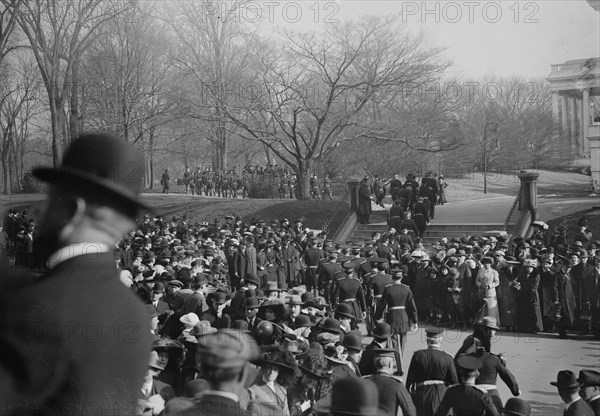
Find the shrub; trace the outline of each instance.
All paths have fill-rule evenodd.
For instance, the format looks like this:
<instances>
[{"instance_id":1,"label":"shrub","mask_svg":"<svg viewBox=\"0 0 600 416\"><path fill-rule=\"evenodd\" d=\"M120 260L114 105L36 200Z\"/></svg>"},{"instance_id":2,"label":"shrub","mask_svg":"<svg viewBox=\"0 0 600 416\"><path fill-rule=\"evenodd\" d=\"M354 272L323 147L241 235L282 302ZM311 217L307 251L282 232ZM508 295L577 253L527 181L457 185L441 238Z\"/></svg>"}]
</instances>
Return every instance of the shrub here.
<instances>
[{"instance_id":1,"label":"shrub","mask_svg":"<svg viewBox=\"0 0 600 416\"><path fill-rule=\"evenodd\" d=\"M261 199L278 198L279 196L279 180L263 177L265 178L258 178L254 181L249 183L248 190L248 194L249 198L263 198Z\"/></svg>"}]
</instances>

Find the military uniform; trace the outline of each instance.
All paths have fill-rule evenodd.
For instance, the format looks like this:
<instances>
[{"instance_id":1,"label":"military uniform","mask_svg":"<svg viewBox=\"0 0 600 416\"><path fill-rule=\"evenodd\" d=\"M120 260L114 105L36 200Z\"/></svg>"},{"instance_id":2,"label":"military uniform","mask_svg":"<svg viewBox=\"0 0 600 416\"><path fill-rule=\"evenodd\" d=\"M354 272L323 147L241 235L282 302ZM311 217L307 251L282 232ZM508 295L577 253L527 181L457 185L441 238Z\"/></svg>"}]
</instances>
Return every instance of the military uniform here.
<instances>
[{"instance_id":1,"label":"military uniform","mask_svg":"<svg viewBox=\"0 0 600 416\"><path fill-rule=\"evenodd\" d=\"M498 411L502 410L503 406L496 384L496 380L498 375L506 384L514 396L518 396L520 393L518 385L514 376L506 367L502 359L497 355L487 352L482 348L478 348L476 352L470 355L479 359L483 364L479 371L480 374L476 380L477 385L487 390L491 397Z\"/></svg>"},{"instance_id":2,"label":"military uniform","mask_svg":"<svg viewBox=\"0 0 600 416\"><path fill-rule=\"evenodd\" d=\"M412 393L413 400L419 416L430 416L435 413L449 385L453 385L458 383L458 379L454 362L453 357L449 354L436 347L431 347L427 349L416 351L414 354L409 367L406 383L408 388Z\"/></svg>"},{"instance_id":3,"label":"military uniform","mask_svg":"<svg viewBox=\"0 0 600 416\"><path fill-rule=\"evenodd\" d=\"M361 281L356 277L354 273L340 277L344 273L338 273L337 280L333 289L331 299L333 300L337 299L337 303L349 303L352 307L354 315L359 323L362 321L362 311L366 310L366 304L363 289L362 291Z\"/></svg>"},{"instance_id":4,"label":"military uniform","mask_svg":"<svg viewBox=\"0 0 600 416\"><path fill-rule=\"evenodd\" d=\"M467 416L497 416L499 415L489 395L485 390L475 386L464 384L459 385L448 388L434 416L445 416L451 408L454 415Z\"/></svg>"},{"instance_id":5,"label":"military uniform","mask_svg":"<svg viewBox=\"0 0 600 416\"><path fill-rule=\"evenodd\" d=\"M413 297L412 292L408 286L403 284L399 281L386 286L376 310L375 319L380 320L386 312L385 321L391 326L392 332L392 346L397 352L397 362L399 371L401 374L403 370L402 361L402 355L406 341L405 337L412 324L418 323L417 311Z\"/></svg>"}]
</instances>

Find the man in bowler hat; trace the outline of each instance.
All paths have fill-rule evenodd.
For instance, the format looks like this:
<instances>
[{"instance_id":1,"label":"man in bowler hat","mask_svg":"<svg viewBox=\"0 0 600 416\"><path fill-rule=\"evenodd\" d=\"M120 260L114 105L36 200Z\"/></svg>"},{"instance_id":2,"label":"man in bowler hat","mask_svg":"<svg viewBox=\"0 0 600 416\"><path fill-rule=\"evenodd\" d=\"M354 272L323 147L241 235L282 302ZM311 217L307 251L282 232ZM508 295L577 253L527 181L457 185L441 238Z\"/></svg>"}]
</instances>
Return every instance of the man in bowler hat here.
<instances>
[{"instance_id":1,"label":"man in bowler hat","mask_svg":"<svg viewBox=\"0 0 600 416\"><path fill-rule=\"evenodd\" d=\"M118 278L112 246L136 226L135 218L139 211L146 208L137 198L142 186L144 159L140 152L123 140L108 136L95 134L83 136L73 141L64 156L62 166L58 168L38 168L32 172L37 178L49 184L48 194L41 211L38 243L48 255L48 272L37 280L14 272L2 273L4 281L0 285L0 327L12 328L1 336L0 347L5 353L0 355L0 408L2 414L84 414L90 409L99 414L128 415L135 413L137 395L143 383L151 350L150 321L142 303Z\"/></svg>"},{"instance_id":2,"label":"man in bowler hat","mask_svg":"<svg viewBox=\"0 0 600 416\"><path fill-rule=\"evenodd\" d=\"M581 370L579 374L578 381L581 385L579 395L589 404L593 411L595 416L600 416L600 372L592 370Z\"/></svg>"},{"instance_id":3,"label":"man in bowler hat","mask_svg":"<svg viewBox=\"0 0 600 416\"><path fill-rule=\"evenodd\" d=\"M558 388L558 391L561 398L566 405L563 415L566 416L593 416L594 413L588 404L580 396L579 392L581 385L572 371L568 370L562 370L558 372L557 380L550 383L552 385Z\"/></svg>"}]
</instances>

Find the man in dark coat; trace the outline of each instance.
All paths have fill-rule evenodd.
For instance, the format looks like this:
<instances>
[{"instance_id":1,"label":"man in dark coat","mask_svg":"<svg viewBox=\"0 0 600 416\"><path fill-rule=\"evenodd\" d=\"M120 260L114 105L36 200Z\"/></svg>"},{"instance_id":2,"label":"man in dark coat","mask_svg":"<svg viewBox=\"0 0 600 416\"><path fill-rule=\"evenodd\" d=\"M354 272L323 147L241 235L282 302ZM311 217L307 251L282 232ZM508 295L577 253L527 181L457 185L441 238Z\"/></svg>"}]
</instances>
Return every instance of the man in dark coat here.
<instances>
[{"instance_id":1,"label":"man in dark coat","mask_svg":"<svg viewBox=\"0 0 600 416\"><path fill-rule=\"evenodd\" d=\"M385 322L378 322L373 331L373 339L371 343L365 347L359 365L360 373L364 376L374 374L376 370L375 368L374 361L376 354L376 350L386 348L388 345L388 341L391 334L391 326Z\"/></svg>"},{"instance_id":2,"label":"man in dark coat","mask_svg":"<svg viewBox=\"0 0 600 416\"><path fill-rule=\"evenodd\" d=\"M399 175L396 174L390 183L390 193L393 201L399 200L401 187L402 187L402 182L399 178Z\"/></svg>"},{"instance_id":3,"label":"man in dark coat","mask_svg":"<svg viewBox=\"0 0 600 416\"><path fill-rule=\"evenodd\" d=\"M393 375L395 367L394 349L381 349L375 351L375 362L376 374L366 378L375 383L379 392L379 409L387 415L397 415L400 408L403 416L417 416L417 412L410 395L399 377Z\"/></svg>"},{"instance_id":4,"label":"man in dark coat","mask_svg":"<svg viewBox=\"0 0 600 416\"><path fill-rule=\"evenodd\" d=\"M210 388L200 398L195 401L195 407L181 413L182 416L189 416L201 414L219 414L231 416L242 416L247 414L240 404L237 392L243 389L244 378L243 373L246 363L256 360L258 356L258 346L252 337L246 336L238 330L220 330L219 332L201 338L197 346L196 361L202 366L203 378L208 381Z\"/></svg>"},{"instance_id":5,"label":"man in dark coat","mask_svg":"<svg viewBox=\"0 0 600 416\"><path fill-rule=\"evenodd\" d=\"M581 383L580 392L581 397L588 403L594 412L594 416L600 416L600 372L592 370L581 370L577 381Z\"/></svg>"},{"instance_id":6,"label":"man in dark coat","mask_svg":"<svg viewBox=\"0 0 600 416\"><path fill-rule=\"evenodd\" d=\"M571 260L558 258L556 262L558 269L556 273L556 288L555 292L557 297L556 300L560 306L560 311L561 319L556 323L560 338L567 339L567 329L571 328L574 322L575 316L576 302L569 274L571 267Z\"/></svg>"},{"instance_id":7,"label":"man in dark coat","mask_svg":"<svg viewBox=\"0 0 600 416\"><path fill-rule=\"evenodd\" d=\"M585 287L584 296L584 307L589 309L591 313L591 320L592 330L598 339L600 336L600 258L596 257L593 261L594 263L588 267L584 275L584 283Z\"/></svg>"},{"instance_id":8,"label":"man in dark coat","mask_svg":"<svg viewBox=\"0 0 600 416\"><path fill-rule=\"evenodd\" d=\"M137 197L141 189L143 168L133 171L131 175L123 175L127 166L144 166L143 155L124 141L105 135L87 135L74 140L64 156L62 168L39 168L33 171L37 178L50 183L48 197L41 215L38 241L44 253L48 253L48 273L37 280L2 272L3 282L0 286L0 327L12 329L2 334L0 347L5 353L0 355L0 406L4 414L83 414L93 406L96 413L116 415L133 415L137 407L136 396L144 381L151 350L150 320L142 303L119 279L111 246L136 226L135 219L140 208L144 208Z\"/></svg>"},{"instance_id":9,"label":"man in dark coat","mask_svg":"<svg viewBox=\"0 0 600 416\"><path fill-rule=\"evenodd\" d=\"M441 349L442 335L443 330L434 328L426 330L428 348L424 350L420 350L415 352L410 364L406 381L406 385L412 393L413 400L419 416L432 416L436 411L446 391L448 386L459 383L454 362L453 357Z\"/></svg>"},{"instance_id":10,"label":"man in dark coat","mask_svg":"<svg viewBox=\"0 0 600 416\"><path fill-rule=\"evenodd\" d=\"M558 388L558 393L566 406L563 416L594 416L594 413L590 406L583 400L579 394L581 383L576 378L575 374L569 370L562 370L558 372L557 381L549 383Z\"/></svg>"},{"instance_id":11,"label":"man in dark coat","mask_svg":"<svg viewBox=\"0 0 600 416\"><path fill-rule=\"evenodd\" d=\"M359 223L364 224L369 224L369 217L372 211L371 208L371 191L368 183L368 179L364 178L361 182L358 191L358 205L359 213L358 211L359 219Z\"/></svg>"},{"instance_id":12,"label":"man in dark coat","mask_svg":"<svg viewBox=\"0 0 600 416\"><path fill-rule=\"evenodd\" d=\"M419 196L416 203L414 204L413 213L413 220L415 221L418 231L418 237L422 237L429 223L429 210L428 206L424 202L423 197Z\"/></svg>"}]
</instances>

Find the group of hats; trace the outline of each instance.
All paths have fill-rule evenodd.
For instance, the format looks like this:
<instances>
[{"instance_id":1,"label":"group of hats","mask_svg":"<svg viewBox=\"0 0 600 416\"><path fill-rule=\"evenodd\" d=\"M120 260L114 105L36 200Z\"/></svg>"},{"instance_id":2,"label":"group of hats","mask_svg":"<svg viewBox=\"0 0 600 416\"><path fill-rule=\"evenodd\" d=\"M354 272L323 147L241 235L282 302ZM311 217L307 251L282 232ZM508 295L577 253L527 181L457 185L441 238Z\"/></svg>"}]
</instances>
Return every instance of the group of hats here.
<instances>
[{"instance_id":1,"label":"group of hats","mask_svg":"<svg viewBox=\"0 0 600 416\"><path fill-rule=\"evenodd\" d=\"M595 371L591 370L581 370L578 379L572 371L568 370L559 370L557 377L557 381L550 382L550 384L559 388L560 389L565 388L563 389L575 388L583 386L600 386L600 372Z\"/></svg>"}]
</instances>

